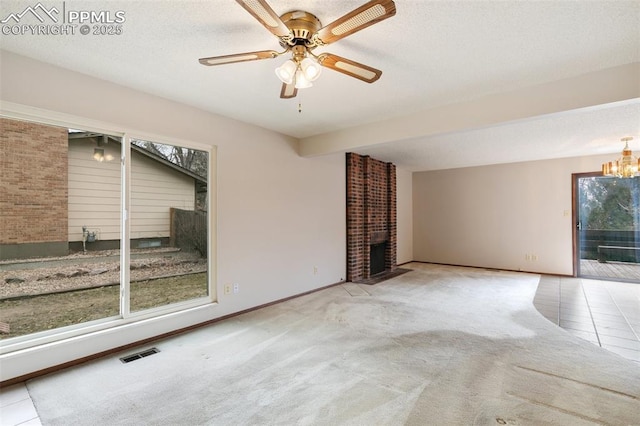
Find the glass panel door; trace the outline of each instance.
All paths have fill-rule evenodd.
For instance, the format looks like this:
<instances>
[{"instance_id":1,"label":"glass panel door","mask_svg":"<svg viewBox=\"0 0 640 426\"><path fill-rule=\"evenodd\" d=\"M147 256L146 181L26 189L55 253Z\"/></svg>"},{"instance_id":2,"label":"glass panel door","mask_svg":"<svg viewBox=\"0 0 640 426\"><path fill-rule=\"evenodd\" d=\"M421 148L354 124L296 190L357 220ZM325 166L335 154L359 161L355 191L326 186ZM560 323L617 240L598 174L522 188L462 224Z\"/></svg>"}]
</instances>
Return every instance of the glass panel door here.
<instances>
[{"instance_id":1,"label":"glass panel door","mask_svg":"<svg viewBox=\"0 0 640 426\"><path fill-rule=\"evenodd\" d=\"M576 176L576 219L578 276L599 279L640 282L640 178L615 178L590 175L592 176Z\"/></svg>"}]
</instances>

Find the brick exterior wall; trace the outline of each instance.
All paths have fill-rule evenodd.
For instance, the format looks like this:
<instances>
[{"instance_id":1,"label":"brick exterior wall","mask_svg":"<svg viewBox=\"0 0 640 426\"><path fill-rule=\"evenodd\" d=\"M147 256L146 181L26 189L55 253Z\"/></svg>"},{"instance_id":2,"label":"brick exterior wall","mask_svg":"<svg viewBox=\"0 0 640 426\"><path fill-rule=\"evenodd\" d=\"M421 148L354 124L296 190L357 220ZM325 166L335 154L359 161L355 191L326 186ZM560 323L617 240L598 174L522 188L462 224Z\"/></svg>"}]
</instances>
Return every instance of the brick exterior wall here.
<instances>
[{"instance_id":1,"label":"brick exterior wall","mask_svg":"<svg viewBox=\"0 0 640 426\"><path fill-rule=\"evenodd\" d=\"M346 153L347 181L347 280L354 282L370 278L370 250L372 244L385 242L385 271L391 271L397 268L397 251L396 173L395 165L352 153Z\"/></svg>"},{"instance_id":2,"label":"brick exterior wall","mask_svg":"<svg viewBox=\"0 0 640 426\"><path fill-rule=\"evenodd\" d=\"M0 118L0 168L2 180L0 187L0 250L7 253L15 249L14 245L26 244L34 247L40 244L51 247L51 243L67 244L68 201L67 197L68 162L67 158L68 140L68 129Z\"/></svg>"}]
</instances>

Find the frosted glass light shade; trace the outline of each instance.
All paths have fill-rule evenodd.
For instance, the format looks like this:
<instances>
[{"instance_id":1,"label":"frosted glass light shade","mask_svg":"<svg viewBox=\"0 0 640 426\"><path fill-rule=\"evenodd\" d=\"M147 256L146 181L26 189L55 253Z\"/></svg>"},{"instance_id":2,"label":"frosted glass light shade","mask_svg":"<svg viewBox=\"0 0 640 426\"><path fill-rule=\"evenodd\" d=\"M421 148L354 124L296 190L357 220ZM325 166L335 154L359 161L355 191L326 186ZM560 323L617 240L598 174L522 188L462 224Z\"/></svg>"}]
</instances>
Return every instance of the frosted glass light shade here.
<instances>
[{"instance_id":1,"label":"frosted glass light shade","mask_svg":"<svg viewBox=\"0 0 640 426\"><path fill-rule=\"evenodd\" d=\"M280 66L281 67L276 68L275 72L278 77L283 83L288 84L293 83L297 68L297 66L295 62L291 60L287 60L287 61Z\"/></svg>"},{"instance_id":2,"label":"frosted glass light shade","mask_svg":"<svg viewBox=\"0 0 640 426\"><path fill-rule=\"evenodd\" d=\"M305 77L309 82L313 82L320 76L322 69L321 65L313 59L307 57L301 61L300 67L302 72L303 72Z\"/></svg>"},{"instance_id":3,"label":"frosted glass light shade","mask_svg":"<svg viewBox=\"0 0 640 426\"><path fill-rule=\"evenodd\" d=\"M298 70L295 74L295 88L300 89L312 87L312 83L309 81L301 70Z\"/></svg>"}]
</instances>

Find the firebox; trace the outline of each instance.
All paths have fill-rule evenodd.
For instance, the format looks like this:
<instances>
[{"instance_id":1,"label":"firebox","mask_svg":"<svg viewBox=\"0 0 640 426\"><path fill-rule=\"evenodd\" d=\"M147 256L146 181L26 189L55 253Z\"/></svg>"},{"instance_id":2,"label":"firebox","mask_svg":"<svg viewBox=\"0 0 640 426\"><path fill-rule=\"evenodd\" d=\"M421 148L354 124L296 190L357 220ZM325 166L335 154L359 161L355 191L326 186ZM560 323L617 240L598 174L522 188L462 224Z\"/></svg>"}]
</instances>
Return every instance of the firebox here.
<instances>
[{"instance_id":1,"label":"firebox","mask_svg":"<svg viewBox=\"0 0 640 426\"><path fill-rule=\"evenodd\" d=\"M375 244L370 245L370 277L385 271L385 258L386 242Z\"/></svg>"}]
</instances>

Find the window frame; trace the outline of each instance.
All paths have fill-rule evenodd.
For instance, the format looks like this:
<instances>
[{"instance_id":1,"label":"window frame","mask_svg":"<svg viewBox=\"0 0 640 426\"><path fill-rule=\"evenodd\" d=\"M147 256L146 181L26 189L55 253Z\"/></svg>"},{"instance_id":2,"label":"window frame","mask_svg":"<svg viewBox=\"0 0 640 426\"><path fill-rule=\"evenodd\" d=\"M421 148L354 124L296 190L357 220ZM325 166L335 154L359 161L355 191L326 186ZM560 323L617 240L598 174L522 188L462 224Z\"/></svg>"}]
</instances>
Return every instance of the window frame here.
<instances>
[{"instance_id":1,"label":"window frame","mask_svg":"<svg viewBox=\"0 0 640 426\"><path fill-rule=\"evenodd\" d=\"M113 124L3 101L0 104L0 117L71 129L80 129L121 138L122 142L120 163L121 168L120 237L120 310L119 315L15 337L0 341L0 355L6 354L111 329L116 327L129 325L208 306L216 306L218 302L216 258L217 229L216 224L216 189L217 147L180 139L150 133ZM131 170L131 141L136 139L151 141L205 151L208 155L208 166L207 179L208 185L207 210L208 214L207 233L207 296L197 298L134 312L130 312L130 242Z\"/></svg>"}]
</instances>

